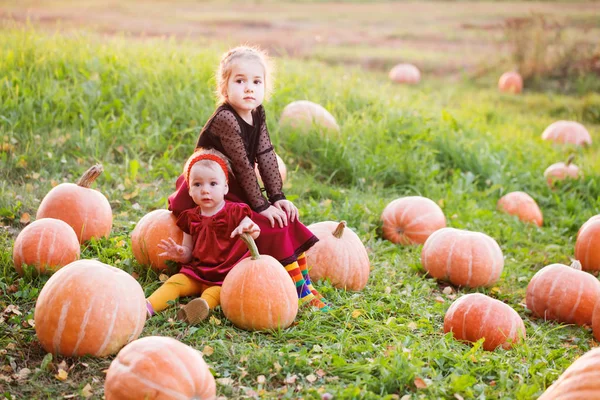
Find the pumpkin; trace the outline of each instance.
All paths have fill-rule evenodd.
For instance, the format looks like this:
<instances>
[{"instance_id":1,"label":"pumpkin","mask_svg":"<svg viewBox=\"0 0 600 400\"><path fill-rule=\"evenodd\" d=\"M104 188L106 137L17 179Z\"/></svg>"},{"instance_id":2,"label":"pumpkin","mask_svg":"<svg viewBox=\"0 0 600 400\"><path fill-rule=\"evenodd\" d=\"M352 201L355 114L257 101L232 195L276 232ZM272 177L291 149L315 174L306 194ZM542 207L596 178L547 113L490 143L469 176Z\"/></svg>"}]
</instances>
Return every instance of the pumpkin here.
<instances>
[{"instance_id":1,"label":"pumpkin","mask_svg":"<svg viewBox=\"0 0 600 400\"><path fill-rule=\"evenodd\" d=\"M326 221L309 225L308 229L320 240L306 252L307 262L311 268L310 273L313 280L329 279L334 287L341 289L357 291L361 290L366 286L370 270L370 264L366 249L361 240L355 232L347 228L345 220L339 223L331 221Z\"/></svg>"},{"instance_id":2,"label":"pumpkin","mask_svg":"<svg viewBox=\"0 0 600 400\"><path fill-rule=\"evenodd\" d=\"M70 183L61 183L50 190L43 199L36 214L36 219L49 218L56 218L64 221L71 226L77 235L80 243L96 238L108 237L111 231L113 219L112 210L108 200L101 192L89 187L103 171L102 165L97 164L86 171L76 184Z\"/></svg>"},{"instance_id":3,"label":"pumpkin","mask_svg":"<svg viewBox=\"0 0 600 400\"><path fill-rule=\"evenodd\" d=\"M282 182L285 182L287 175L287 170L286 166L284 162L279 155L276 154L276 157L279 171L281 176ZM255 164L255 173L257 177L260 184L263 185L262 177L261 177L259 169L257 164Z\"/></svg>"},{"instance_id":4,"label":"pumpkin","mask_svg":"<svg viewBox=\"0 0 600 400\"><path fill-rule=\"evenodd\" d=\"M428 198L417 196L409 196L396 199L389 203L382 212L381 219L383 223L383 237L393 243L406 245L411 244L423 244L430 235L435 231L446 226L446 220L443 212L437 204Z\"/></svg>"},{"instance_id":5,"label":"pumpkin","mask_svg":"<svg viewBox=\"0 0 600 400\"><path fill-rule=\"evenodd\" d=\"M581 270L581 264L575 260L570 267L566 265L557 263L546 266L537 272L529 282L526 292L526 306L536 316L548 320L555 320L566 323L573 323L579 325L591 325L594 307L600 295L600 282L596 277Z\"/></svg>"},{"instance_id":6,"label":"pumpkin","mask_svg":"<svg viewBox=\"0 0 600 400\"><path fill-rule=\"evenodd\" d=\"M548 126L542 133L542 139L554 142L558 144L571 144L579 146L591 145L592 141L590 134L584 126L578 122L572 121L559 120Z\"/></svg>"},{"instance_id":7,"label":"pumpkin","mask_svg":"<svg viewBox=\"0 0 600 400\"><path fill-rule=\"evenodd\" d=\"M35 221L23 229L19 234L15 240L13 250L13 261L15 268L19 275L23 275L22 264L33 265L39 273L43 273L57 270L66 265L80 258L80 243L73 229L64 221L52 218L44 218Z\"/></svg>"},{"instance_id":8,"label":"pumpkin","mask_svg":"<svg viewBox=\"0 0 600 400\"><path fill-rule=\"evenodd\" d=\"M518 94L522 92L523 86L523 80L521 76L518 72L510 71L512 72L506 72L502 74L498 82L498 89L503 92Z\"/></svg>"},{"instance_id":9,"label":"pumpkin","mask_svg":"<svg viewBox=\"0 0 600 400\"><path fill-rule=\"evenodd\" d=\"M515 191L507 194L500 198L497 204L498 210L517 217L520 220L527 223L532 223L541 226L543 222L543 216L541 211L534 199L525 192Z\"/></svg>"},{"instance_id":10,"label":"pumpkin","mask_svg":"<svg viewBox=\"0 0 600 400\"><path fill-rule=\"evenodd\" d=\"M165 209L158 209L150 212L141 218L134 229L131 234L131 243L134 256L140 265L148 265L157 270L162 270L168 267L166 263L168 258L164 256L158 256L165 251L158 247L162 239L167 240L170 236L177 244L182 244L184 235L183 231L176 224L177 219L171 212Z\"/></svg>"},{"instance_id":11,"label":"pumpkin","mask_svg":"<svg viewBox=\"0 0 600 400\"><path fill-rule=\"evenodd\" d=\"M298 100L287 105L282 112L280 119L280 126L288 126L294 129L300 129L305 130L309 129L314 125L333 131L339 131L339 127L334 117L322 106L313 102L305 100Z\"/></svg>"},{"instance_id":12,"label":"pumpkin","mask_svg":"<svg viewBox=\"0 0 600 400\"><path fill-rule=\"evenodd\" d=\"M208 366L199 351L173 338L156 336L149 336L134 341L123 348L111 363L106 375L104 390L106 400L160 400L197 399L207 400L216 398L216 384Z\"/></svg>"},{"instance_id":13,"label":"pumpkin","mask_svg":"<svg viewBox=\"0 0 600 400\"><path fill-rule=\"evenodd\" d=\"M434 278L450 281L454 285L471 287L488 286L496 282L500 277L504 264L503 254L497 242L489 236L483 233L451 228L443 228L436 231L426 240L421 253L421 262L426 271Z\"/></svg>"},{"instance_id":14,"label":"pumpkin","mask_svg":"<svg viewBox=\"0 0 600 400\"><path fill-rule=\"evenodd\" d=\"M43 287L37 299L34 314L35 330L42 347L48 352L69 357L89 355L101 357L115 353L126 344L136 339L143 329L146 318L146 302L143 290L137 281L130 275L122 270L94 260L82 259L69 264L54 273Z\"/></svg>"},{"instance_id":15,"label":"pumpkin","mask_svg":"<svg viewBox=\"0 0 600 400\"><path fill-rule=\"evenodd\" d=\"M292 324L298 312L298 298L295 285L283 266L273 257L266 255L259 255L255 242L247 233L240 236L250 248L251 258L245 258L232 268L223 281L220 297L221 307L225 316L236 326L249 331L285 328Z\"/></svg>"},{"instance_id":16,"label":"pumpkin","mask_svg":"<svg viewBox=\"0 0 600 400\"><path fill-rule=\"evenodd\" d=\"M483 349L490 351L500 346L504 349L508 349L526 337L526 331L523 321L517 312L508 305L500 301L479 293L474 293L465 295L454 301L447 311L444 318L444 333L452 332L454 338L462 341L475 342L484 337Z\"/></svg>"},{"instance_id":17,"label":"pumpkin","mask_svg":"<svg viewBox=\"0 0 600 400\"><path fill-rule=\"evenodd\" d=\"M600 342L600 301L597 301L594 307L594 309L592 313L592 324L591 324L593 332L594 337L596 341Z\"/></svg>"},{"instance_id":18,"label":"pumpkin","mask_svg":"<svg viewBox=\"0 0 600 400\"><path fill-rule=\"evenodd\" d=\"M579 167L572 163L575 156L571 155L566 162L561 162L553 164L547 168L544 172L544 176L546 179L549 186L552 186L555 181L559 180L563 180L567 178L578 179L580 176L580 172Z\"/></svg>"},{"instance_id":19,"label":"pumpkin","mask_svg":"<svg viewBox=\"0 0 600 400\"><path fill-rule=\"evenodd\" d=\"M584 271L600 271L600 215L596 215L583 224L579 230L576 241L575 248L575 259L579 260Z\"/></svg>"},{"instance_id":20,"label":"pumpkin","mask_svg":"<svg viewBox=\"0 0 600 400\"><path fill-rule=\"evenodd\" d=\"M600 398L600 348L595 348L588 351L569 366L563 373L537 400L559 400L563 399L574 400L587 400Z\"/></svg>"},{"instance_id":21,"label":"pumpkin","mask_svg":"<svg viewBox=\"0 0 600 400\"><path fill-rule=\"evenodd\" d=\"M411 64L405 63L401 63L396 65L391 69L389 73L389 77L393 82L398 83L415 84L419 83L421 78L421 74L418 68Z\"/></svg>"}]
</instances>

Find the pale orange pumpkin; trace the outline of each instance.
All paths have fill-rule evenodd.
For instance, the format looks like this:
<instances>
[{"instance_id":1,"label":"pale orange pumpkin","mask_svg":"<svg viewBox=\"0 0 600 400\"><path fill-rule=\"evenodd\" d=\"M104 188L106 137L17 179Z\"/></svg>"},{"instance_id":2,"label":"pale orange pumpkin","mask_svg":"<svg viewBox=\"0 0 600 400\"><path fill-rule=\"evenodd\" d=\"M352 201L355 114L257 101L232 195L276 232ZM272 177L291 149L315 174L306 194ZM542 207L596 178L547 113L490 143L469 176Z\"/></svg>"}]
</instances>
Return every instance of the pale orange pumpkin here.
<instances>
[{"instance_id":1,"label":"pale orange pumpkin","mask_svg":"<svg viewBox=\"0 0 600 400\"><path fill-rule=\"evenodd\" d=\"M557 263L546 266L537 272L529 282L526 292L526 306L536 316L548 320L554 320L566 323L574 323L578 325L591 325L594 307L600 295L600 281L591 274L581 271L581 264L575 260L571 266Z\"/></svg>"},{"instance_id":2,"label":"pale orange pumpkin","mask_svg":"<svg viewBox=\"0 0 600 400\"><path fill-rule=\"evenodd\" d=\"M573 362L563 373L537 400L588 400L600 398L600 348L594 348Z\"/></svg>"},{"instance_id":3,"label":"pale orange pumpkin","mask_svg":"<svg viewBox=\"0 0 600 400\"><path fill-rule=\"evenodd\" d=\"M552 186L554 182L559 180L563 180L567 178L576 179L580 178L580 171L579 167L572 163L575 155L571 155L566 162L561 162L550 165L544 172L544 176L546 179L549 186Z\"/></svg>"},{"instance_id":4,"label":"pale orange pumpkin","mask_svg":"<svg viewBox=\"0 0 600 400\"><path fill-rule=\"evenodd\" d=\"M112 211L109 201L101 192L89 187L103 171L102 165L97 164L86 171L76 184L70 183L61 183L50 190L43 199L37 211L36 219L49 218L56 218L64 221L72 227L81 243L94 238L108 237L111 231L113 218Z\"/></svg>"},{"instance_id":5,"label":"pale orange pumpkin","mask_svg":"<svg viewBox=\"0 0 600 400\"><path fill-rule=\"evenodd\" d=\"M23 275L23 264L34 266L39 273L52 272L80 258L80 244L74 230L64 221L52 218L44 218L35 221L23 229L19 234L15 240L13 250L13 261L15 268L19 275Z\"/></svg>"},{"instance_id":6,"label":"pale orange pumpkin","mask_svg":"<svg viewBox=\"0 0 600 400\"><path fill-rule=\"evenodd\" d=\"M396 83L415 84L419 83L421 79L421 74L418 68L414 65L407 63L401 63L396 65L391 69L389 73L389 77L392 81Z\"/></svg>"},{"instance_id":7,"label":"pale orange pumpkin","mask_svg":"<svg viewBox=\"0 0 600 400\"><path fill-rule=\"evenodd\" d=\"M506 72L502 74L498 82L498 87L500 91L509 93L518 94L522 92L523 86L523 80L521 76L518 72L510 71L511 72Z\"/></svg>"},{"instance_id":8,"label":"pale orange pumpkin","mask_svg":"<svg viewBox=\"0 0 600 400\"><path fill-rule=\"evenodd\" d=\"M454 285L471 287L488 286L496 282L502 273L504 262L502 251L497 242L489 236L482 233L450 228L443 228L434 232L426 241L422 249L421 262L428 274L435 278L449 281Z\"/></svg>"},{"instance_id":9,"label":"pale orange pumpkin","mask_svg":"<svg viewBox=\"0 0 600 400\"><path fill-rule=\"evenodd\" d=\"M157 270L162 270L167 268L166 261L169 259L164 256L158 256L165 251L157 247L163 239L173 238L176 243L181 244L183 241L184 232L175 224L177 220L170 210L162 209L158 209L150 212L141 218L132 232L131 237L132 251L137 261L142 265L148 265Z\"/></svg>"},{"instance_id":10,"label":"pale orange pumpkin","mask_svg":"<svg viewBox=\"0 0 600 400\"><path fill-rule=\"evenodd\" d=\"M591 218L581 226L578 233L575 246L575 257L581 264L584 271L600 271L600 215L596 215Z\"/></svg>"},{"instance_id":11,"label":"pale orange pumpkin","mask_svg":"<svg viewBox=\"0 0 600 400\"><path fill-rule=\"evenodd\" d=\"M580 123L573 121L559 120L548 126L542 133L542 139L551 141L560 144L570 144L578 146L582 146L591 145L592 139L586 128Z\"/></svg>"},{"instance_id":12,"label":"pale orange pumpkin","mask_svg":"<svg viewBox=\"0 0 600 400\"><path fill-rule=\"evenodd\" d=\"M497 204L498 210L517 217L522 221L528 223L533 223L540 227L543 223L543 216L539 207L533 198L526 193L521 191L516 191L507 194L500 198Z\"/></svg>"},{"instance_id":13,"label":"pale orange pumpkin","mask_svg":"<svg viewBox=\"0 0 600 400\"><path fill-rule=\"evenodd\" d=\"M298 312L298 298L295 285L283 266L273 257L266 255L260 255L252 238L247 233L240 236L250 248L251 258L246 258L241 261L228 273L223 282L220 297L221 307L226 317L239 328L252 331L285 328L292 324Z\"/></svg>"},{"instance_id":14,"label":"pale orange pumpkin","mask_svg":"<svg viewBox=\"0 0 600 400\"><path fill-rule=\"evenodd\" d=\"M284 162L279 155L276 154L276 156L278 167L279 172L281 176L282 182L285 182L287 177L287 170L286 166ZM263 183L261 175L257 164L255 164L255 173L257 177L260 184L262 185Z\"/></svg>"},{"instance_id":15,"label":"pale orange pumpkin","mask_svg":"<svg viewBox=\"0 0 600 400\"><path fill-rule=\"evenodd\" d=\"M95 260L82 259L71 263L54 273L43 287L37 299L34 314L36 334L43 348L48 352L70 357L75 356L91 355L101 357L115 353L126 344L134 340L140 335L146 320L146 303L144 293L139 283L129 274L121 270Z\"/></svg>"},{"instance_id":16,"label":"pale orange pumpkin","mask_svg":"<svg viewBox=\"0 0 600 400\"><path fill-rule=\"evenodd\" d=\"M208 366L199 351L170 337L150 336L133 341L122 349L111 363L106 375L104 390L106 400L164 400L195 399L210 400L216 398L216 384Z\"/></svg>"},{"instance_id":17,"label":"pale orange pumpkin","mask_svg":"<svg viewBox=\"0 0 600 400\"><path fill-rule=\"evenodd\" d=\"M307 100L299 100L288 104L283 110L279 121L281 126L288 126L297 129L309 129L314 125L336 132L340 129L335 119L323 106Z\"/></svg>"},{"instance_id":18,"label":"pale orange pumpkin","mask_svg":"<svg viewBox=\"0 0 600 400\"><path fill-rule=\"evenodd\" d=\"M318 242L306 252L307 262L310 268L310 273L313 280L329 279L334 287L341 289L358 291L363 289L367 284L370 268L369 258L365 247L361 240L355 232L346 227L346 221L339 222L325 221L308 226L309 230L319 238Z\"/></svg>"},{"instance_id":19,"label":"pale orange pumpkin","mask_svg":"<svg viewBox=\"0 0 600 400\"><path fill-rule=\"evenodd\" d=\"M423 244L430 235L435 231L446 226L446 220L443 212L439 206L434 202L427 198L419 196L409 196L396 199L389 203L382 212L381 219L383 223L383 237L393 243L406 245L411 244Z\"/></svg>"},{"instance_id":20,"label":"pale orange pumpkin","mask_svg":"<svg viewBox=\"0 0 600 400\"><path fill-rule=\"evenodd\" d=\"M465 294L455 301L446 312L444 319L444 333L452 332L455 338L462 341L475 342L485 337L482 347L486 350L490 351L500 346L507 350L526 336L526 331L523 321L517 312L507 304L480 293Z\"/></svg>"}]
</instances>

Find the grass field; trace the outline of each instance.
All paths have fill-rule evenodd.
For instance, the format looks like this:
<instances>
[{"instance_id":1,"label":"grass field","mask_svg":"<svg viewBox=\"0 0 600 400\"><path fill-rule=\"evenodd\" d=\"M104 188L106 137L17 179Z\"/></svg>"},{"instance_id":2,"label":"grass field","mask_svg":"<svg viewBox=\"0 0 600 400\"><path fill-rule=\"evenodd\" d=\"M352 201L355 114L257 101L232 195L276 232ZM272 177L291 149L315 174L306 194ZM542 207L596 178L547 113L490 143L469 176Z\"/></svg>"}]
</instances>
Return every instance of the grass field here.
<instances>
[{"instance_id":1,"label":"grass field","mask_svg":"<svg viewBox=\"0 0 600 400\"><path fill-rule=\"evenodd\" d=\"M367 289L356 293L334 289L327 282L317 285L335 308L327 314L302 308L293 327L280 332L252 333L237 330L218 310L208 323L193 327L174 321L175 308L148 321L142 334L172 336L204 352L218 382L218 394L224 398L319 398L328 392L338 399L536 399L574 359L596 345L590 329L534 319L524 305L525 287L535 272L549 263L570 263L577 230L589 217L600 213L600 158L597 135L600 130L600 96L582 89L577 96L527 91L516 97L496 91L497 76L454 82L432 78L415 87L391 85L385 73L286 58L277 60L277 84L273 98L265 104L272 138L290 173L285 193L299 207L304 224L327 220L346 220L368 248L372 269ZM138 220L149 211L164 207L183 162L194 146L198 131L214 108L212 72L224 47L205 48L161 40L138 42L85 35L50 35L30 29L4 29L0 35L0 175L0 329L0 394L15 399L103 398L104 372L112 359L48 357L38 344L31 322L36 298L47 277L18 277L12 263L12 245L28 213L33 220L42 197L57 183L74 180L96 161L106 168L95 187L108 197L115 216L111 237L82 246L82 258L94 258L136 274L147 295L160 285L157 275L136 263L131 254L129 235ZM499 242L506 261L501 279L493 288L473 290L454 288L457 293L443 294L444 285L426 276L420 262L420 246L402 248L381 239L379 216L388 201L407 195L424 195L440 204L451 227L484 232ZM473 346L460 343L442 332L444 313L456 297L479 290L512 306L524 319L528 338L512 350L483 351L480 343ZM340 134L302 133L279 129L278 118L285 104L297 99L308 99L323 105L339 120ZM540 139L545 127L557 119L573 119L584 123L596 141L587 149L556 147ZM528 191L544 212L544 226L538 229L496 211L496 202L503 194L516 190ZM585 178L549 189L542 175L546 166L565 159L574 153ZM66 380L57 379L58 366L69 371Z\"/></svg>"}]
</instances>

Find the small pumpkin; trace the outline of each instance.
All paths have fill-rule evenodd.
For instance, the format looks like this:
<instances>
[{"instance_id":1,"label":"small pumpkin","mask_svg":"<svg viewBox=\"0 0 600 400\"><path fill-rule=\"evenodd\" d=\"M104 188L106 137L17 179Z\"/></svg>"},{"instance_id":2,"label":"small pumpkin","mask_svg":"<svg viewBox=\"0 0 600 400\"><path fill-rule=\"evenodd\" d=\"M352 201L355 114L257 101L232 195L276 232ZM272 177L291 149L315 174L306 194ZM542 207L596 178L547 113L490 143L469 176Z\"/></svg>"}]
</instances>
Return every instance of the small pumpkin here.
<instances>
[{"instance_id":1,"label":"small pumpkin","mask_svg":"<svg viewBox=\"0 0 600 400\"><path fill-rule=\"evenodd\" d=\"M600 342L600 301L597 301L594 307L592 314L592 324L591 324L593 332L594 337L596 341Z\"/></svg>"},{"instance_id":2,"label":"small pumpkin","mask_svg":"<svg viewBox=\"0 0 600 400\"><path fill-rule=\"evenodd\" d=\"M406 245L413 244L423 244L430 235L435 231L446 226L446 221L444 213L438 205L430 199L419 196L409 196L395 199L387 205L382 212L381 219L383 223L383 237L393 243Z\"/></svg>"},{"instance_id":3,"label":"small pumpkin","mask_svg":"<svg viewBox=\"0 0 600 400\"><path fill-rule=\"evenodd\" d=\"M316 103L306 100L299 100L288 104L283 110L279 121L281 126L288 126L297 129L309 129L314 125L333 131L339 131L340 129L334 117L322 106Z\"/></svg>"},{"instance_id":4,"label":"small pumpkin","mask_svg":"<svg viewBox=\"0 0 600 400\"><path fill-rule=\"evenodd\" d=\"M509 93L518 94L522 92L523 86L523 80L520 74L514 71L509 71L511 72L506 72L502 74L498 82L498 87L500 91Z\"/></svg>"},{"instance_id":5,"label":"small pumpkin","mask_svg":"<svg viewBox=\"0 0 600 400\"><path fill-rule=\"evenodd\" d=\"M259 330L282 329L292 324L298 312L298 298L295 285L283 266L273 257L266 255L260 255L253 239L247 233L240 236L250 248L251 258L246 258L241 261L228 273L223 282L220 297L221 307L227 319L239 328L251 331Z\"/></svg>"},{"instance_id":6,"label":"small pumpkin","mask_svg":"<svg viewBox=\"0 0 600 400\"><path fill-rule=\"evenodd\" d=\"M570 267L563 264L557 263L546 266L537 272L529 282L526 292L526 306L536 316L548 320L554 320L566 323L573 323L579 325L591 325L594 307L600 295L600 281L591 274L581 271L581 264L575 260Z\"/></svg>"},{"instance_id":7,"label":"small pumpkin","mask_svg":"<svg viewBox=\"0 0 600 400\"><path fill-rule=\"evenodd\" d=\"M106 375L104 390L106 400L163 400L196 399L208 400L216 398L216 382L202 356L199 351L173 338L156 336L150 336L133 341L123 348L111 363Z\"/></svg>"},{"instance_id":8,"label":"small pumpkin","mask_svg":"<svg viewBox=\"0 0 600 400\"><path fill-rule=\"evenodd\" d=\"M573 362L563 373L537 400L558 400L562 399L577 400L587 400L600 398L600 348L594 348Z\"/></svg>"},{"instance_id":9,"label":"small pumpkin","mask_svg":"<svg viewBox=\"0 0 600 400\"><path fill-rule=\"evenodd\" d=\"M591 218L585 223L581 227L578 232L575 247L575 257L581 264L584 271L600 271L600 215L596 215Z\"/></svg>"},{"instance_id":10,"label":"small pumpkin","mask_svg":"<svg viewBox=\"0 0 600 400\"><path fill-rule=\"evenodd\" d=\"M36 219L53 218L62 220L71 226L77 235L80 243L96 238L108 237L111 233L113 218L112 211L109 200L99 191L89 187L103 171L102 165L98 164L88 169L76 184L70 183L61 183L50 190L43 199L36 214Z\"/></svg>"},{"instance_id":11,"label":"small pumpkin","mask_svg":"<svg viewBox=\"0 0 600 400\"><path fill-rule=\"evenodd\" d=\"M558 144L571 144L577 146L582 146L591 145L592 141L590 134L582 124L574 121L559 120L548 126L542 133L542 139L545 140L551 141Z\"/></svg>"},{"instance_id":12,"label":"small pumpkin","mask_svg":"<svg viewBox=\"0 0 600 400\"><path fill-rule=\"evenodd\" d=\"M281 176L282 182L285 182L287 177L287 170L286 166L284 162L279 155L276 154L276 156L278 167L279 172ZM258 164L255 164L255 173L257 177L260 184L262 185L263 183L258 166Z\"/></svg>"},{"instance_id":13,"label":"small pumpkin","mask_svg":"<svg viewBox=\"0 0 600 400\"><path fill-rule=\"evenodd\" d=\"M571 155L566 162L561 162L553 164L547 168L544 172L544 176L546 179L549 186L552 186L555 181L567 179L567 178L576 179L580 178L580 171L579 167L572 163L575 155Z\"/></svg>"},{"instance_id":14,"label":"small pumpkin","mask_svg":"<svg viewBox=\"0 0 600 400\"><path fill-rule=\"evenodd\" d=\"M449 281L454 285L471 287L488 286L496 282L502 273L504 262L502 251L497 242L489 236L482 233L450 228L443 228L434 232L426 241L422 249L421 260L423 267L432 277Z\"/></svg>"},{"instance_id":15,"label":"small pumpkin","mask_svg":"<svg viewBox=\"0 0 600 400\"><path fill-rule=\"evenodd\" d=\"M357 291L361 290L367 285L370 269L369 258L365 247L361 240L355 232L346 227L346 222L323 221L308 226L309 230L319 238L318 242L306 252L307 262L311 269L310 273L313 280L329 279L334 287L341 289Z\"/></svg>"},{"instance_id":16,"label":"small pumpkin","mask_svg":"<svg viewBox=\"0 0 600 400\"><path fill-rule=\"evenodd\" d=\"M163 239L173 238L176 243L181 244L184 236L183 232L176 224L177 219L170 210L163 209L158 209L150 212L141 218L132 232L131 237L132 251L137 261L142 265L148 265L157 270L162 270L168 267L166 263L168 258L158 255L165 251L157 247Z\"/></svg>"},{"instance_id":17,"label":"small pumpkin","mask_svg":"<svg viewBox=\"0 0 600 400\"><path fill-rule=\"evenodd\" d=\"M444 319L444 333L452 332L455 338L462 341L475 342L483 338L485 339L482 346L486 350L490 351L500 347L508 349L526 337L526 331L523 321L517 312L507 304L480 293L465 294L455 301L446 312Z\"/></svg>"},{"instance_id":18,"label":"small pumpkin","mask_svg":"<svg viewBox=\"0 0 600 400\"><path fill-rule=\"evenodd\" d=\"M61 220L52 218L44 218L35 221L23 229L19 234L15 240L13 250L13 262L16 270L19 275L23 276L23 264L32 265L40 273L55 271L68 264L80 258L80 243L73 229L65 222Z\"/></svg>"},{"instance_id":19,"label":"small pumpkin","mask_svg":"<svg viewBox=\"0 0 600 400\"><path fill-rule=\"evenodd\" d=\"M115 353L128 343L134 340L140 335L146 320L146 303L144 293L139 283L129 274L122 270L94 260L81 259L70 263L53 274L43 287L37 299L34 314L35 330L42 347L48 352L69 357L89 355L103 357Z\"/></svg>"},{"instance_id":20,"label":"small pumpkin","mask_svg":"<svg viewBox=\"0 0 600 400\"><path fill-rule=\"evenodd\" d=\"M390 70L389 75L389 79L396 83L412 84L416 84L420 82L421 78L421 74L419 70L415 65L407 63L401 63L396 65Z\"/></svg>"},{"instance_id":21,"label":"small pumpkin","mask_svg":"<svg viewBox=\"0 0 600 400\"><path fill-rule=\"evenodd\" d=\"M515 191L507 194L500 198L497 204L498 210L517 217L520 220L527 223L532 223L540 227L543 223L543 215L538 205L532 197L526 193L521 191Z\"/></svg>"}]
</instances>

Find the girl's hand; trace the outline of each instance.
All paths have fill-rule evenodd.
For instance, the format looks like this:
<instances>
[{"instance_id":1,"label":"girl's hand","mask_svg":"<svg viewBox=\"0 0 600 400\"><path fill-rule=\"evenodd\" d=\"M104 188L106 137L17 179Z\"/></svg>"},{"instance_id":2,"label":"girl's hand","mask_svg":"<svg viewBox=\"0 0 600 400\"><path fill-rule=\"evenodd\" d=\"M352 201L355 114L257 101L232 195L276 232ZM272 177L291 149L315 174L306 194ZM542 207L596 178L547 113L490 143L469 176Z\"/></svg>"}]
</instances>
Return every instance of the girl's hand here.
<instances>
[{"instance_id":1,"label":"girl's hand","mask_svg":"<svg viewBox=\"0 0 600 400\"><path fill-rule=\"evenodd\" d=\"M165 251L157 255L162 256L169 258L174 261L182 262L190 258L191 254L191 250L185 246L180 245L175 242L171 237L167 240L162 239L160 243L156 246Z\"/></svg>"},{"instance_id":2,"label":"girl's hand","mask_svg":"<svg viewBox=\"0 0 600 400\"><path fill-rule=\"evenodd\" d=\"M249 233L254 240L258 237L260 233L260 229L258 225L253 222L249 217L245 217L235 230L231 233L230 237L232 238L243 233Z\"/></svg>"},{"instance_id":3,"label":"girl's hand","mask_svg":"<svg viewBox=\"0 0 600 400\"><path fill-rule=\"evenodd\" d=\"M286 212L272 205L269 208L259 213L265 217L271 222L271 227L275 226L276 221L281 229L288 224L287 216Z\"/></svg>"},{"instance_id":4,"label":"girl's hand","mask_svg":"<svg viewBox=\"0 0 600 400\"><path fill-rule=\"evenodd\" d=\"M298 217L298 213L299 213L297 208L291 201L284 199L274 202L274 206L279 209L285 212L287 217L288 217L289 221L294 222Z\"/></svg>"}]
</instances>

